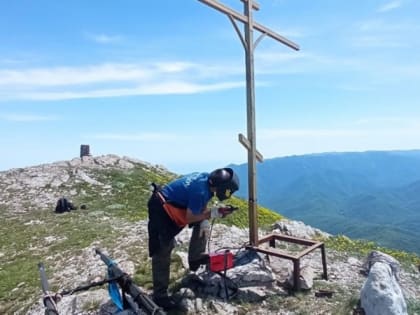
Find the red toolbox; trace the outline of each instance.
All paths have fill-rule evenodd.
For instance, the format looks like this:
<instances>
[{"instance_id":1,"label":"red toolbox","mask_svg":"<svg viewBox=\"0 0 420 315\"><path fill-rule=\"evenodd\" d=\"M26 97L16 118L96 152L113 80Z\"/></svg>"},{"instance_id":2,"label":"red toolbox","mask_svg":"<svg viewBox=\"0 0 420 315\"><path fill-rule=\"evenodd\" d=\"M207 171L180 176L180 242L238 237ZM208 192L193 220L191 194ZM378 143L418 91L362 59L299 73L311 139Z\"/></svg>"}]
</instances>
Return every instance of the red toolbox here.
<instances>
[{"instance_id":1,"label":"red toolbox","mask_svg":"<svg viewBox=\"0 0 420 315\"><path fill-rule=\"evenodd\" d=\"M231 268L234 266L233 261L233 253L228 250L227 250L223 252L210 253L209 256L209 262L210 270L213 272L220 272Z\"/></svg>"}]
</instances>

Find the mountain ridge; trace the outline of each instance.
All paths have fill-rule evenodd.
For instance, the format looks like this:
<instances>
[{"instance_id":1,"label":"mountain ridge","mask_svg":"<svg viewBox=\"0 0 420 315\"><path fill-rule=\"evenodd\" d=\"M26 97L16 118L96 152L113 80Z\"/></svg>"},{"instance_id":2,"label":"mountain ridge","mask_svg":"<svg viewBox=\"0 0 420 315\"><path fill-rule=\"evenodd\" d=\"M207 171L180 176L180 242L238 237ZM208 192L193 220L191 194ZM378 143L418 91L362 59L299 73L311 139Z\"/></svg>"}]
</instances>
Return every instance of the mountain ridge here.
<instances>
[{"instance_id":1,"label":"mountain ridge","mask_svg":"<svg viewBox=\"0 0 420 315\"><path fill-rule=\"evenodd\" d=\"M323 153L267 159L262 163L257 164L258 203L293 219L299 220L333 234L344 233L349 236L375 241L384 246L420 253L420 246L417 241L420 237L420 166L420 150L408 151L382 151ZM231 164L230 167L237 171L244 183L237 196L245 197L247 184L247 164ZM384 236L380 229L381 225L392 230L394 235L398 235L404 242Z\"/></svg>"}]
</instances>

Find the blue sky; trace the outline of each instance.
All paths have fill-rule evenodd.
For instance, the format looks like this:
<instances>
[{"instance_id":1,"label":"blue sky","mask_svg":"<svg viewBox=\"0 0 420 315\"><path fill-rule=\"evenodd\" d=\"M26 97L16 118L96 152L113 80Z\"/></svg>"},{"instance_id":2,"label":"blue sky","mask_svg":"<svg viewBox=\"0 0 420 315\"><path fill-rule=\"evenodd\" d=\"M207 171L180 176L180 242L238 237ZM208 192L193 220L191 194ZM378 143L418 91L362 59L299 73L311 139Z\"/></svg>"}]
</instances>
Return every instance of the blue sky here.
<instances>
[{"instance_id":1,"label":"blue sky","mask_svg":"<svg viewBox=\"0 0 420 315\"><path fill-rule=\"evenodd\" d=\"M114 154L136 158L155 164L160 164L177 173L205 171L232 163L247 163L247 152L238 141L238 133L247 133L244 49L229 19L223 14L196 0L112 1L84 1L23 0L0 2L0 170L78 158L81 144L89 144L93 155ZM253 13L256 21L299 45L301 50L295 51L265 36L255 50L255 77L257 148L266 158L322 152L409 149L420 149L420 2L416 0L359 0L349 1L259 0L260 10ZM244 5L238 0L223 0L223 4L241 13Z\"/></svg>"}]
</instances>

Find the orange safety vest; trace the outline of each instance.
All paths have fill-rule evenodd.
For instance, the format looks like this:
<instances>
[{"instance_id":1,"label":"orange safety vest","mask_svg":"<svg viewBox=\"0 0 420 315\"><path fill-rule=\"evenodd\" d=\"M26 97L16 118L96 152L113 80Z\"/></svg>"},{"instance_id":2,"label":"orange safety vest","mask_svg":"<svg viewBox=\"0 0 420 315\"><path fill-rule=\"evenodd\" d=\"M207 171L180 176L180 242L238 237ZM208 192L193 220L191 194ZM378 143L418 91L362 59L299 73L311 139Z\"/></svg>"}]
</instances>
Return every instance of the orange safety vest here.
<instances>
[{"instance_id":1,"label":"orange safety vest","mask_svg":"<svg viewBox=\"0 0 420 315\"><path fill-rule=\"evenodd\" d=\"M166 201L163 195L159 192L157 192L158 197L160 198L163 204L163 207L168 215L174 223L180 227L185 227L188 223L186 217L186 209L177 207L167 202Z\"/></svg>"}]
</instances>

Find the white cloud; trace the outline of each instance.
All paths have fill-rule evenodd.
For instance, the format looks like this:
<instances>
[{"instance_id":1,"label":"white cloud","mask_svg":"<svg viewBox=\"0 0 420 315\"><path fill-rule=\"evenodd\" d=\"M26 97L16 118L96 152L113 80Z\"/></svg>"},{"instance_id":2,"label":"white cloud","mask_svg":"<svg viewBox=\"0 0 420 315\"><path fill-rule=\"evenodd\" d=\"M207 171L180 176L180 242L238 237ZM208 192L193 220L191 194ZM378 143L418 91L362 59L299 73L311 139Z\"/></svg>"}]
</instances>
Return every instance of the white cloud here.
<instances>
[{"instance_id":1,"label":"white cloud","mask_svg":"<svg viewBox=\"0 0 420 315\"><path fill-rule=\"evenodd\" d=\"M396 32L407 32L412 31L416 32L419 28L419 24L414 22L406 21L395 21L391 22L387 20L383 19L369 19L371 20L366 20L357 24L359 30L366 33L369 32L385 33Z\"/></svg>"},{"instance_id":2,"label":"white cloud","mask_svg":"<svg viewBox=\"0 0 420 315\"><path fill-rule=\"evenodd\" d=\"M300 60L307 56L307 55L303 53L291 52L283 53L285 52L271 51L264 51L260 53L256 52L256 57L263 62L289 62L297 60Z\"/></svg>"},{"instance_id":3,"label":"white cloud","mask_svg":"<svg viewBox=\"0 0 420 315\"><path fill-rule=\"evenodd\" d=\"M362 118L356 121L355 124L358 125L370 125L370 126L378 124L389 126L400 126L404 127L411 126L420 126L420 118L412 117L372 117L374 118L371 117L367 118Z\"/></svg>"},{"instance_id":4,"label":"white cloud","mask_svg":"<svg viewBox=\"0 0 420 315\"><path fill-rule=\"evenodd\" d=\"M355 28L358 32L354 33L350 38L353 46L360 47L377 47L381 48L386 47L408 47L412 48L416 41L412 39L416 37L420 27L419 22L407 19L405 20L396 20L376 18L362 21L355 24Z\"/></svg>"},{"instance_id":5,"label":"white cloud","mask_svg":"<svg viewBox=\"0 0 420 315\"><path fill-rule=\"evenodd\" d=\"M136 95L176 94L190 94L236 88L244 86L242 74L240 79L232 78L237 75L238 70L233 66L228 67L196 64L187 62L176 61L174 62L163 62L147 64L114 64L110 63L83 67L60 67L48 68L0 70L0 100L24 99L29 100L58 100L82 98L110 97ZM221 77L225 78L222 82Z\"/></svg>"},{"instance_id":6,"label":"white cloud","mask_svg":"<svg viewBox=\"0 0 420 315\"><path fill-rule=\"evenodd\" d=\"M118 35L97 34L88 33L85 34L85 35L88 39L93 41L97 43L104 44L109 44L119 42L122 40L122 37Z\"/></svg>"},{"instance_id":7,"label":"white cloud","mask_svg":"<svg viewBox=\"0 0 420 315\"><path fill-rule=\"evenodd\" d=\"M345 56L339 57L333 54L327 55L318 54L313 52L290 52L286 53L271 50L256 54L255 58L256 64L256 73L260 75L268 74L272 75L279 74L314 73L337 73L342 74L349 71L353 72L363 70L361 71L366 71L371 65L370 61Z\"/></svg>"},{"instance_id":8,"label":"white cloud","mask_svg":"<svg viewBox=\"0 0 420 315\"><path fill-rule=\"evenodd\" d=\"M48 115L44 115L26 114L19 114L12 113L8 114L0 114L0 120L3 120L17 122L29 122L44 121L48 121L57 120L57 117Z\"/></svg>"},{"instance_id":9,"label":"white cloud","mask_svg":"<svg viewBox=\"0 0 420 315\"><path fill-rule=\"evenodd\" d=\"M179 60L148 63L143 64L129 63L110 63L73 67L53 67L18 69L0 69L0 101L13 100L59 100L83 98L95 98L144 95L191 94L244 87L245 68L242 59L222 61L218 60L204 64ZM271 49L257 52L255 56L258 85L273 78L264 78L263 75L270 75L296 73L337 72L343 73L349 71L353 73L363 71L364 75L381 73L381 77L404 79L408 77L412 78L419 75L419 65L410 64L406 67L389 64L385 67L377 63L367 59L338 58L334 56L326 56L308 52L284 52ZM378 45L385 42L388 46L393 42L378 38L361 37L359 41L365 45L369 42ZM349 81L348 86L353 85ZM387 76L383 75L386 70Z\"/></svg>"},{"instance_id":10,"label":"white cloud","mask_svg":"<svg viewBox=\"0 0 420 315\"><path fill-rule=\"evenodd\" d=\"M388 48L401 47L406 47L412 44L411 42L407 41L407 34L418 28L417 24L406 22L398 22L394 21L392 22L381 19L370 19L357 24L358 33L351 37L351 42L354 47L381 48L388 47Z\"/></svg>"},{"instance_id":11,"label":"white cloud","mask_svg":"<svg viewBox=\"0 0 420 315\"><path fill-rule=\"evenodd\" d=\"M160 83L146 84L131 88L99 89L93 89L85 91L73 91L69 90L55 91L49 91L43 92L41 91L20 93L19 95L4 95L3 98L30 100L40 101L45 100L50 101L89 98L98 98L143 95L159 95L182 94L192 94L215 91L225 90L245 86L243 81L222 82L213 84L197 84L188 82L176 81L169 81Z\"/></svg>"},{"instance_id":12,"label":"white cloud","mask_svg":"<svg viewBox=\"0 0 420 315\"><path fill-rule=\"evenodd\" d=\"M175 62L159 62L155 63L156 69L161 72L166 73L178 73L193 69L197 67L197 65L189 62L184 62L179 61Z\"/></svg>"},{"instance_id":13,"label":"white cloud","mask_svg":"<svg viewBox=\"0 0 420 315\"><path fill-rule=\"evenodd\" d=\"M372 86L368 86L367 87L366 82L355 82L351 84L349 83L345 84L341 84L337 85L337 88L342 90L344 91L357 92L361 92L372 91L373 89L373 87Z\"/></svg>"},{"instance_id":14,"label":"white cloud","mask_svg":"<svg viewBox=\"0 0 420 315\"><path fill-rule=\"evenodd\" d=\"M285 37L289 39L298 38L302 38L306 37L306 33L303 30L299 29L282 29L281 32L281 34Z\"/></svg>"},{"instance_id":15,"label":"white cloud","mask_svg":"<svg viewBox=\"0 0 420 315\"><path fill-rule=\"evenodd\" d=\"M22 59L12 58L0 58L0 65L15 65L23 63L23 61Z\"/></svg>"},{"instance_id":16,"label":"white cloud","mask_svg":"<svg viewBox=\"0 0 420 315\"><path fill-rule=\"evenodd\" d=\"M106 140L119 141L123 141L146 142L150 142L161 141L166 142L175 140L179 140L180 136L173 133L154 133L149 132L145 133L131 133L127 134L121 133L101 133L88 135L85 137L92 139Z\"/></svg>"},{"instance_id":17,"label":"white cloud","mask_svg":"<svg viewBox=\"0 0 420 315\"><path fill-rule=\"evenodd\" d=\"M153 69L137 65L127 64L103 64L94 66L78 67L63 67L45 68L6 70L0 70L0 86L16 86L19 88L23 86L48 86L75 85L95 83L110 81L125 81L146 79L151 76Z\"/></svg>"},{"instance_id":18,"label":"white cloud","mask_svg":"<svg viewBox=\"0 0 420 315\"><path fill-rule=\"evenodd\" d=\"M356 38L352 39L353 46L357 47L374 48L392 48L405 47L409 44L403 40L399 38L392 38L379 35L367 35L363 36L359 36Z\"/></svg>"},{"instance_id":19,"label":"white cloud","mask_svg":"<svg viewBox=\"0 0 420 315\"><path fill-rule=\"evenodd\" d=\"M388 2L381 6L378 10L380 12L385 12L393 10L399 8L402 4L403 1L399 0L393 0L395 1Z\"/></svg>"}]
</instances>

